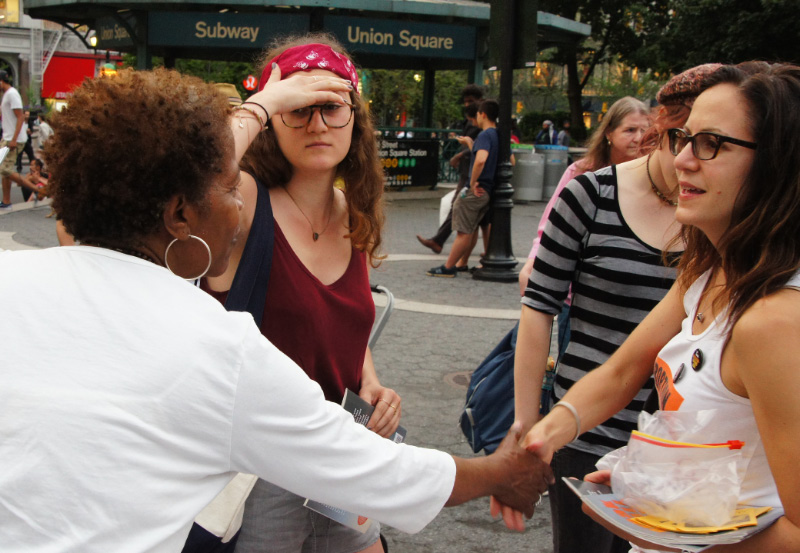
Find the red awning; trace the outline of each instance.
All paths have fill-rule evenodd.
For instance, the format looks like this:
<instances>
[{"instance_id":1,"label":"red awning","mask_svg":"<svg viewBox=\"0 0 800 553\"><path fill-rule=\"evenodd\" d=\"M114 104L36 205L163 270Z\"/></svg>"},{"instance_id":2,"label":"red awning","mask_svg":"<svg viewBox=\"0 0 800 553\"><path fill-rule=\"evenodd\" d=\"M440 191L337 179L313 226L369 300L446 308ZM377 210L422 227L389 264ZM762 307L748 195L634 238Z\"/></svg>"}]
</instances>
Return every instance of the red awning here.
<instances>
[{"instance_id":1,"label":"red awning","mask_svg":"<svg viewBox=\"0 0 800 553\"><path fill-rule=\"evenodd\" d=\"M81 84L85 77L94 78L96 62L95 58L60 56L56 53L44 71L41 98L66 99L70 95L74 88Z\"/></svg>"}]
</instances>

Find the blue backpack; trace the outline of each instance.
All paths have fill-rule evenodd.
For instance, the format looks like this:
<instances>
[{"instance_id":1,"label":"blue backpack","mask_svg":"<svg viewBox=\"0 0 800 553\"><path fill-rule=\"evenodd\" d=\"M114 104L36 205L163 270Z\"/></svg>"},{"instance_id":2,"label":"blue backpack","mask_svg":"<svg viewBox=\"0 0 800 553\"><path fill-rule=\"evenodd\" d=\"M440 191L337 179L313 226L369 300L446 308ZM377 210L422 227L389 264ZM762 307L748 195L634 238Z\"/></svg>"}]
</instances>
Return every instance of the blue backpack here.
<instances>
[{"instance_id":1,"label":"blue backpack","mask_svg":"<svg viewBox=\"0 0 800 553\"><path fill-rule=\"evenodd\" d=\"M460 426L474 452L485 450L488 455L495 451L513 423L515 414L514 405L514 358L519 324L517 323L484 360L472 374L468 388L465 405L460 417Z\"/></svg>"}]
</instances>

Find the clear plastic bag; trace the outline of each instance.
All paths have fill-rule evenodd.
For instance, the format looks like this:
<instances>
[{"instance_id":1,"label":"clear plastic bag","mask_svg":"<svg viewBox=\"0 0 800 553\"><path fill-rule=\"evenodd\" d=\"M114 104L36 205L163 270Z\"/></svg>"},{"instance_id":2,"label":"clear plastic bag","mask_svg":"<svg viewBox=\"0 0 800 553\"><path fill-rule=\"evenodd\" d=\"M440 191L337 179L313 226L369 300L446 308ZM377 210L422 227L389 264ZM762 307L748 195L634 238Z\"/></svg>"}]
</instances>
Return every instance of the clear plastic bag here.
<instances>
[{"instance_id":1,"label":"clear plastic bag","mask_svg":"<svg viewBox=\"0 0 800 553\"><path fill-rule=\"evenodd\" d=\"M611 470L611 483L613 491L627 504L647 514L660 517L691 526L720 526L729 521L737 505L741 487L739 466L742 458L741 449L743 444L732 437L719 437L713 429L720 428L713 422L725 413L713 410L692 412L658 412L654 415L642 414L639 423L641 431L633 434L628 446L609 453L598 462L598 468Z\"/></svg>"}]
</instances>

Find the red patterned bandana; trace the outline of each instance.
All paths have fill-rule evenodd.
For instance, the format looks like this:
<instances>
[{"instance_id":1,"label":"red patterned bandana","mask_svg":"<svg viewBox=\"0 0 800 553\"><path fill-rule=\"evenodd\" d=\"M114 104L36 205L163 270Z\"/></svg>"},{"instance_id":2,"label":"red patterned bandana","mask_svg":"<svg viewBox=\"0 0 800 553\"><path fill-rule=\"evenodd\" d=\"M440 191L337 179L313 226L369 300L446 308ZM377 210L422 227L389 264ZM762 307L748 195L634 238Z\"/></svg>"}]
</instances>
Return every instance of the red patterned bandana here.
<instances>
[{"instance_id":1,"label":"red patterned bandana","mask_svg":"<svg viewBox=\"0 0 800 553\"><path fill-rule=\"evenodd\" d=\"M335 51L328 45L314 43L289 48L271 60L264 69L260 78L258 91L263 89L271 73L273 63L277 63L281 71L281 78L283 79L298 71L310 71L316 69L321 69L329 71L342 78L350 81L355 91L358 92L358 76L354 65L348 57Z\"/></svg>"}]
</instances>

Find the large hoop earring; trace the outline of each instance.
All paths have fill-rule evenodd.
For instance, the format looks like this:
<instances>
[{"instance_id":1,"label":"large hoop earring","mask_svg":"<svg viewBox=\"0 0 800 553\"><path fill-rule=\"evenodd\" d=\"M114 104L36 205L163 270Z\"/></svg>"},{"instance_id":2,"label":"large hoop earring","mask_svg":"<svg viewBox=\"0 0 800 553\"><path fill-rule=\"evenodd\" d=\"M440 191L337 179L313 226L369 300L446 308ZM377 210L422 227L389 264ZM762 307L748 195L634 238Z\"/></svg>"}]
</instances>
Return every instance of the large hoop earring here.
<instances>
[{"instance_id":1,"label":"large hoop earring","mask_svg":"<svg viewBox=\"0 0 800 553\"><path fill-rule=\"evenodd\" d=\"M188 278L180 277L188 281L193 281L201 278L206 275L212 264L212 256L210 248L205 240L204 240L198 236L191 234L187 237L196 239L202 243L208 254L208 263L204 271L198 276ZM179 239L174 238L168 245L165 251L164 260L166 267L171 272L177 276L180 276L171 269L168 262L168 253L170 249Z\"/></svg>"}]
</instances>

